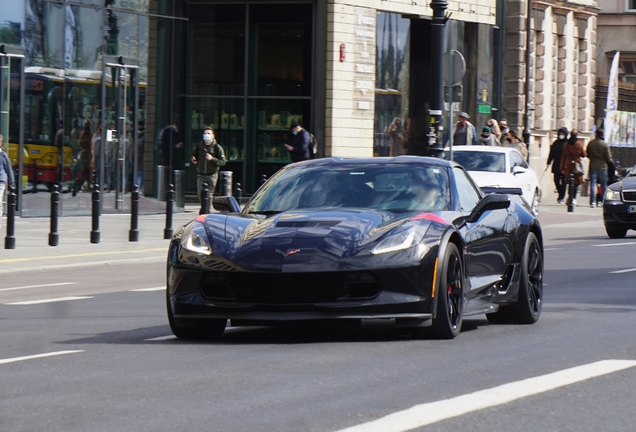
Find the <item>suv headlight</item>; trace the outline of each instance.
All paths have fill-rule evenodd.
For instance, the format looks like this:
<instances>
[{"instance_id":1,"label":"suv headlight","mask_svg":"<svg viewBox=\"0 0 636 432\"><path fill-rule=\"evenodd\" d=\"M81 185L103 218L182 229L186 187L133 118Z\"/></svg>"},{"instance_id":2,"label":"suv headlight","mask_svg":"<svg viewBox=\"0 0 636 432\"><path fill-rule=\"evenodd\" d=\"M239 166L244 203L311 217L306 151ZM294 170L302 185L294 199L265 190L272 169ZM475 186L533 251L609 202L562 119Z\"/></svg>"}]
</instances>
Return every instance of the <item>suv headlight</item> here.
<instances>
[{"instance_id":1,"label":"suv headlight","mask_svg":"<svg viewBox=\"0 0 636 432\"><path fill-rule=\"evenodd\" d=\"M193 222L190 226L186 228L181 243L181 247L189 251L206 255L210 255L212 251L204 225L199 222Z\"/></svg>"},{"instance_id":2,"label":"suv headlight","mask_svg":"<svg viewBox=\"0 0 636 432\"><path fill-rule=\"evenodd\" d=\"M604 199L610 201L619 201L621 200L620 191L618 191L612 190L608 188L605 193Z\"/></svg>"}]
</instances>

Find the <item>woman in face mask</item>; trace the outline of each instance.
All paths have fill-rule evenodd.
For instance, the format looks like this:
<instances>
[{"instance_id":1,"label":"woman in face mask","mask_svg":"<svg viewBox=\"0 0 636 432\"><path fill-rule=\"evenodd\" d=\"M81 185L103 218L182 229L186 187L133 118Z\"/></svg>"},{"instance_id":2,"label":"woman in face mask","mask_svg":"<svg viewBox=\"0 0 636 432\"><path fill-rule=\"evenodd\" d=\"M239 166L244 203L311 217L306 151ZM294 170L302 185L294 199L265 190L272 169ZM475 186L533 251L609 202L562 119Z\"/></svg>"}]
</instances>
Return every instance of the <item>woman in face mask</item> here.
<instances>
[{"instance_id":1,"label":"woman in face mask","mask_svg":"<svg viewBox=\"0 0 636 432\"><path fill-rule=\"evenodd\" d=\"M567 198L571 200L573 205L576 205L576 198L578 190L578 186L582 183L583 174L573 172L575 163L581 163L581 157L587 157L587 154L583 144L583 141L578 138L578 130L571 130L570 137L564 145L561 160L561 164L560 168L563 173L565 182L569 182L569 177L572 172L573 176L574 186L572 195Z\"/></svg>"},{"instance_id":2,"label":"woman in face mask","mask_svg":"<svg viewBox=\"0 0 636 432\"><path fill-rule=\"evenodd\" d=\"M480 145L497 146L501 146L501 144L496 137L492 132L489 126L485 126L482 128L482 132L478 139L477 144Z\"/></svg>"},{"instance_id":3,"label":"woman in face mask","mask_svg":"<svg viewBox=\"0 0 636 432\"><path fill-rule=\"evenodd\" d=\"M563 204L564 202L566 187L565 177L560 167L563 150L563 147L567 140L568 132L567 128L563 127L558 130L557 138L551 145L546 167L546 172L549 168L551 164L554 182L557 192L557 204Z\"/></svg>"}]
</instances>

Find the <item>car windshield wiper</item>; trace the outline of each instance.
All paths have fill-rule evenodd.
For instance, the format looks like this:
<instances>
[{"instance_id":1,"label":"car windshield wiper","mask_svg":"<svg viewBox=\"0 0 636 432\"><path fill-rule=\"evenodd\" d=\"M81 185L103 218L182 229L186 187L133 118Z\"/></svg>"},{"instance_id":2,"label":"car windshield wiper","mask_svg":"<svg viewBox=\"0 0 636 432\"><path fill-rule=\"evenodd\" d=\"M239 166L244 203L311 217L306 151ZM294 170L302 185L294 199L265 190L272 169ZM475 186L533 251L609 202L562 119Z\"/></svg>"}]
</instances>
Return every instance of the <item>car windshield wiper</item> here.
<instances>
[{"instance_id":1,"label":"car windshield wiper","mask_svg":"<svg viewBox=\"0 0 636 432\"><path fill-rule=\"evenodd\" d=\"M263 210L259 211L249 211L250 214L254 214L271 215L278 214L284 212L281 210Z\"/></svg>"}]
</instances>

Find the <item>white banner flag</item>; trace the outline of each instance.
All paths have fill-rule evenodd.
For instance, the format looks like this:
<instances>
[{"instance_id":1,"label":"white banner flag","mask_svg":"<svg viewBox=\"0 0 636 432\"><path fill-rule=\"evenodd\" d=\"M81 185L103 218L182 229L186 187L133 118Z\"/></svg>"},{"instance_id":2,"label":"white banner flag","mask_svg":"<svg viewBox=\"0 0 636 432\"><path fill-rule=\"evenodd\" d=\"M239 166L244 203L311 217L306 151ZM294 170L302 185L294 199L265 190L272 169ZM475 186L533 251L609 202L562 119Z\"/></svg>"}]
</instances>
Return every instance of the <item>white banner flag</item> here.
<instances>
[{"instance_id":1,"label":"white banner flag","mask_svg":"<svg viewBox=\"0 0 636 432\"><path fill-rule=\"evenodd\" d=\"M605 122L604 127L604 138L606 142L611 143L616 135L615 133L616 125L616 118L618 106L618 78L619 56L620 52L616 52L611 65L608 87Z\"/></svg>"}]
</instances>

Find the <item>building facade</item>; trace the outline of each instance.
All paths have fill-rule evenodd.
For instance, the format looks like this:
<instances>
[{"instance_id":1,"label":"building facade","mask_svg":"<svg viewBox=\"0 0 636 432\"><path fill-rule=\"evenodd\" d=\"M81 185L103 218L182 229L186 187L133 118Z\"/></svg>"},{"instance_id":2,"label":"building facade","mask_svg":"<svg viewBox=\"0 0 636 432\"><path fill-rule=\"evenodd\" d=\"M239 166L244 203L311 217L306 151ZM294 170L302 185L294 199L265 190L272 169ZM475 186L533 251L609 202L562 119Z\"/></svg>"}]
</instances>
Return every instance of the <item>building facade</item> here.
<instances>
[{"instance_id":1,"label":"building facade","mask_svg":"<svg viewBox=\"0 0 636 432\"><path fill-rule=\"evenodd\" d=\"M45 191L55 184L61 184L64 214L89 213L91 208L81 188L97 182L103 193L104 211L126 211L132 183L140 183L147 197L159 194L160 132L174 122L179 130L170 146L168 180L181 182L186 193L196 191L194 167L190 163L190 154L207 125L213 126L229 160L225 168L248 194L257 188L262 175L269 176L291 161L283 145L290 140L289 127L295 120L317 136L320 156L384 156L394 154L427 154L430 100L432 91L431 70L440 66L431 61L431 9L428 3L408 0L324 0L289 2L258 1L96 0L59 1L31 0L0 0L3 16L0 25L0 42L23 53L6 61L4 86L8 109L0 124L20 179L21 211L25 216L49 214ZM502 62L503 33L497 27L497 0L474 0L449 4L444 51L455 50L465 59L465 72L455 84L462 84L462 98L452 108L470 113L474 125L481 126L503 111L502 75L496 65ZM449 130L453 122L446 110L445 129Z\"/></svg>"}]
</instances>

